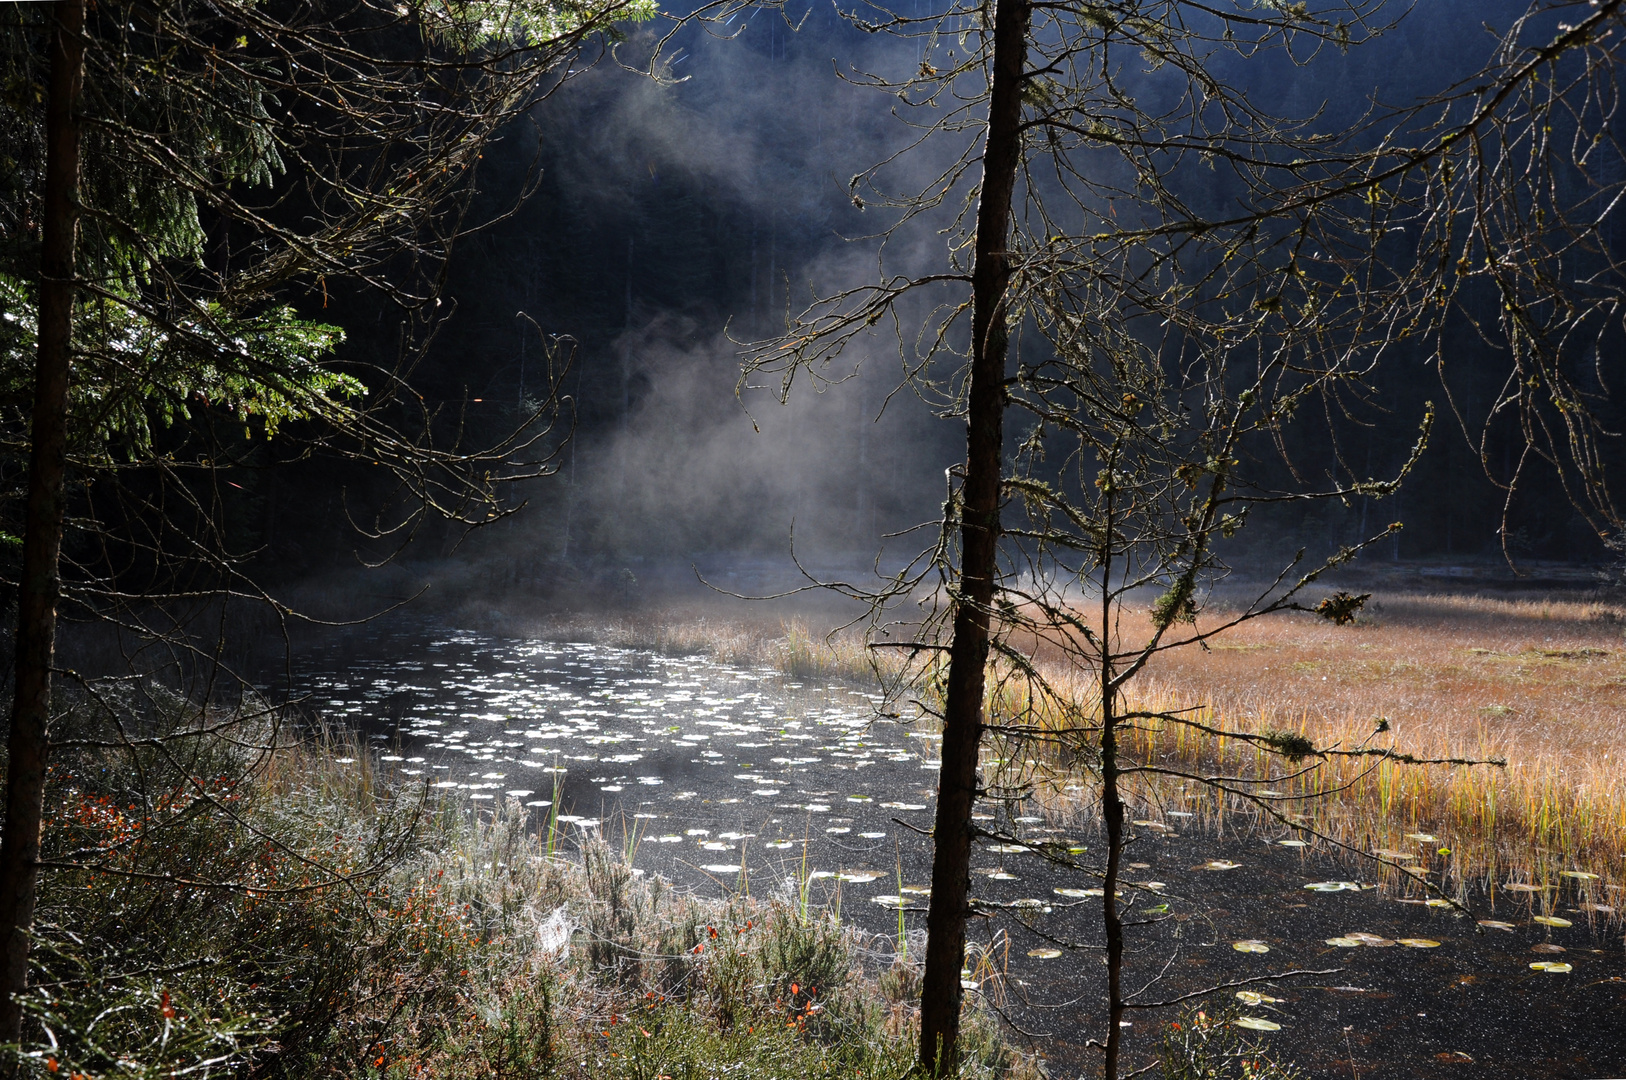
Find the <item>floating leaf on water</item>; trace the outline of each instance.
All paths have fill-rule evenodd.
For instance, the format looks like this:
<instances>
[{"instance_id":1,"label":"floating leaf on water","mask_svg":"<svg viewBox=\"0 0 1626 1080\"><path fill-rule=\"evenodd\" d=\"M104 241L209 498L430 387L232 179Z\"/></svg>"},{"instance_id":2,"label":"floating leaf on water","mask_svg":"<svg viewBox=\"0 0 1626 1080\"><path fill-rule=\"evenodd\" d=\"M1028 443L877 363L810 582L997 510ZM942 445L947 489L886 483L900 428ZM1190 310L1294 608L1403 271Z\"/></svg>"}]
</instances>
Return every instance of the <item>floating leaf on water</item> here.
<instances>
[{"instance_id":1,"label":"floating leaf on water","mask_svg":"<svg viewBox=\"0 0 1626 1080\"><path fill-rule=\"evenodd\" d=\"M1406 837L1423 843L1433 843L1438 842L1438 837L1432 834L1419 832L1406 834Z\"/></svg>"},{"instance_id":2,"label":"floating leaf on water","mask_svg":"<svg viewBox=\"0 0 1626 1080\"><path fill-rule=\"evenodd\" d=\"M1346 891L1362 891L1359 883L1344 881L1325 881L1310 883L1303 886L1304 889L1318 892L1331 893Z\"/></svg>"},{"instance_id":3,"label":"floating leaf on water","mask_svg":"<svg viewBox=\"0 0 1626 1080\"><path fill-rule=\"evenodd\" d=\"M1340 937L1325 939L1325 944L1343 948L1353 948L1360 947L1364 944L1360 940L1353 938L1340 936Z\"/></svg>"},{"instance_id":4,"label":"floating leaf on water","mask_svg":"<svg viewBox=\"0 0 1626 1080\"><path fill-rule=\"evenodd\" d=\"M1031 898L1024 898L1009 902L1010 908L1024 909L1043 909L1048 910L1042 900Z\"/></svg>"},{"instance_id":5,"label":"floating leaf on water","mask_svg":"<svg viewBox=\"0 0 1626 1080\"><path fill-rule=\"evenodd\" d=\"M888 894L871 897L871 902L891 909L897 909L903 907L907 902L905 897L897 895Z\"/></svg>"},{"instance_id":6,"label":"floating leaf on water","mask_svg":"<svg viewBox=\"0 0 1626 1080\"><path fill-rule=\"evenodd\" d=\"M1513 924L1501 921L1487 919L1478 921L1478 925L1486 928L1510 932L1516 931L1517 927Z\"/></svg>"},{"instance_id":7,"label":"floating leaf on water","mask_svg":"<svg viewBox=\"0 0 1626 1080\"><path fill-rule=\"evenodd\" d=\"M767 788L762 788L753 790L753 794L759 796L773 796L781 793L781 789Z\"/></svg>"},{"instance_id":8,"label":"floating leaf on water","mask_svg":"<svg viewBox=\"0 0 1626 1080\"><path fill-rule=\"evenodd\" d=\"M1262 1004L1270 1004L1281 1003L1283 1000L1256 991L1246 990L1236 992L1235 997L1246 1005L1255 1006Z\"/></svg>"},{"instance_id":9,"label":"floating leaf on water","mask_svg":"<svg viewBox=\"0 0 1626 1080\"><path fill-rule=\"evenodd\" d=\"M859 834L861 838L870 839L878 839L885 838L886 834L885 832L877 831L873 831L869 832L863 832Z\"/></svg>"},{"instance_id":10,"label":"floating leaf on water","mask_svg":"<svg viewBox=\"0 0 1626 1080\"><path fill-rule=\"evenodd\" d=\"M1615 914L1615 908L1609 905L1593 903L1582 903L1581 910L1589 912L1603 914Z\"/></svg>"},{"instance_id":11,"label":"floating leaf on water","mask_svg":"<svg viewBox=\"0 0 1626 1080\"><path fill-rule=\"evenodd\" d=\"M906 885L902 887L902 892L918 895L929 896L932 889L928 886Z\"/></svg>"},{"instance_id":12,"label":"floating leaf on water","mask_svg":"<svg viewBox=\"0 0 1626 1080\"><path fill-rule=\"evenodd\" d=\"M880 803L880 807L899 810L912 811L925 810L926 806L922 804L914 804L889 801Z\"/></svg>"},{"instance_id":13,"label":"floating leaf on water","mask_svg":"<svg viewBox=\"0 0 1626 1080\"><path fill-rule=\"evenodd\" d=\"M785 850L794 847L794 841L773 841L765 844L766 848L778 850Z\"/></svg>"},{"instance_id":14,"label":"floating leaf on water","mask_svg":"<svg viewBox=\"0 0 1626 1080\"><path fill-rule=\"evenodd\" d=\"M1308 842L1297 839L1285 839L1276 842L1281 846L1296 847L1303 847L1308 846Z\"/></svg>"},{"instance_id":15,"label":"floating leaf on water","mask_svg":"<svg viewBox=\"0 0 1626 1080\"><path fill-rule=\"evenodd\" d=\"M1254 939L1234 942L1232 948L1237 952L1260 954L1270 952L1270 947L1261 941Z\"/></svg>"},{"instance_id":16,"label":"floating leaf on water","mask_svg":"<svg viewBox=\"0 0 1626 1080\"><path fill-rule=\"evenodd\" d=\"M1255 1031L1268 1032L1281 1030L1282 1025L1266 1019L1246 1016L1240 1016L1233 1021L1234 1026Z\"/></svg>"},{"instance_id":17,"label":"floating leaf on water","mask_svg":"<svg viewBox=\"0 0 1626 1080\"><path fill-rule=\"evenodd\" d=\"M1093 891L1093 895L1103 895L1100 890L1088 890L1077 888L1067 888L1057 887L1052 890L1057 895L1069 898L1082 898L1091 895Z\"/></svg>"},{"instance_id":18,"label":"floating leaf on water","mask_svg":"<svg viewBox=\"0 0 1626 1080\"><path fill-rule=\"evenodd\" d=\"M1163 822L1148 820L1136 820L1132 823L1137 826L1159 829L1168 829L1169 827Z\"/></svg>"},{"instance_id":19,"label":"floating leaf on water","mask_svg":"<svg viewBox=\"0 0 1626 1080\"><path fill-rule=\"evenodd\" d=\"M1166 888L1166 883L1158 881L1147 881L1140 884L1145 888L1155 891Z\"/></svg>"},{"instance_id":20,"label":"floating leaf on water","mask_svg":"<svg viewBox=\"0 0 1626 1080\"><path fill-rule=\"evenodd\" d=\"M1000 844L986 845L986 850L998 853L1022 853L1030 850L1029 846L1018 844L1010 844Z\"/></svg>"},{"instance_id":21,"label":"floating leaf on water","mask_svg":"<svg viewBox=\"0 0 1626 1080\"><path fill-rule=\"evenodd\" d=\"M1225 860L1211 860L1192 869L1202 870L1225 871L1232 870L1239 868L1241 864Z\"/></svg>"},{"instance_id":22,"label":"floating leaf on water","mask_svg":"<svg viewBox=\"0 0 1626 1080\"><path fill-rule=\"evenodd\" d=\"M702 849L707 851L720 852L729 851L733 850L733 844L717 841L709 841L701 844Z\"/></svg>"},{"instance_id":23,"label":"floating leaf on water","mask_svg":"<svg viewBox=\"0 0 1626 1080\"><path fill-rule=\"evenodd\" d=\"M1565 928L1573 925L1571 921L1555 916L1539 915L1533 917L1533 921L1540 924L1553 927Z\"/></svg>"},{"instance_id":24,"label":"floating leaf on water","mask_svg":"<svg viewBox=\"0 0 1626 1080\"><path fill-rule=\"evenodd\" d=\"M702 870L711 873L736 873L741 870L741 866L737 864L706 864L701 867Z\"/></svg>"},{"instance_id":25,"label":"floating leaf on water","mask_svg":"<svg viewBox=\"0 0 1626 1080\"><path fill-rule=\"evenodd\" d=\"M1441 942L1432 939L1420 938L1403 938L1396 939L1398 944L1406 947L1423 949L1440 947Z\"/></svg>"},{"instance_id":26,"label":"floating leaf on water","mask_svg":"<svg viewBox=\"0 0 1626 1080\"><path fill-rule=\"evenodd\" d=\"M685 835L690 836L709 836L709 830L701 828L692 828L685 831Z\"/></svg>"},{"instance_id":27,"label":"floating leaf on water","mask_svg":"<svg viewBox=\"0 0 1626 1080\"><path fill-rule=\"evenodd\" d=\"M829 812L831 807L827 804L819 803L809 803L805 808L808 812L819 813Z\"/></svg>"},{"instance_id":28,"label":"floating leaf on water","mask_svg":"<svg viewBox=\"0 0 1626 1080\"><path fill-rule=\"evenodd\" d=\"M1369 947L1392 947L1396 941L1366 932L1351 932L1343 936L1356 940Z\"/></svg>"},{"instance_id":29,"label":"floating leaf on water","mask_svg":"<svg viewBox=\"0 0 1626 1080\"><path fill-rule=\"evenodd\" d=\"M683 842L684 838L674 834L667 834L655 838L655 843L679 843Z\"/></svg>"},{"instance_id":30,"label":"floating leaf on water","mask_svg":"<svg viewBox=\"0 0 1626 1080\"><path fill-rule=\"evenodd\" d=\"M1042 959L1053 959L1061 957L1063 954L1062 950L1054 948L1037 948L1027 952L1030 957Z\"/></svg>"},{"instance_id":31,"label":"floating leaf on water","mask_svg":"<svg viewBox=\"0 0 1626 1080\"><path fill-rule=\"evenodd\" d=\"M1556 974L1561 973L1568 973L1574 970L1570 963L1551 961L1538 961L1530 963L1529 967L1533 970Z\"/></svg>"},{"instance_id":32,"label":"floating leaf on water","mask_svg":"<svg viewBox=\"0 0 1626 1080\"><path fill-rule=\"evenodd\" d=\"M1551 943L1539 943L1532 946L1530 951L1547 954L1561 954L1567 951L1564 947Z\"/></svg>"},{"instance_id":33,"label":"floating leaf on water","mask_svg":"<svg viewBox=\"0 0 1626 1080\"><path fill-rule=\"evenodd\" d=\"M1381 848L1374 850L1373 854L1381 857L1398 860L1413 860L1416 856L1409 852L1404 852Z\"/></svg>"},{"instance_id":34,"label":"floating leaf on water","mask_svg":"<svg viewBox=\"0 0 1626 1080\"><path fill-rule=\"evenodd\" d=\"M980 984L974 980L966 979L961 980L962 989L970 991L976 991L980 990Z\"/></svg>"},{"instance_id":35,"label":"floating leaf on water","mask_svg":"<svg viewBox=\"0 0 1626 1080\"><path fill-rule=\"evenodd\" d=\"M1017 876L1002 870L997 870L986 874L992 880L1015 881L1020 879Z\"/></svg>"},{"instance_id":36,"label":"floating leaf on water","mask_svg":"<svg viewBox=\"0 0 1626 1080\"><path fill-rule=\"evenodd\" d=\"M836 876L835 872L824 870L815 870L808 874L808 880L832 878Z\"/></svg>"},{"instance_id":37,"label":"floating leaf on water","mask_svg":"<svg viewBox=\"0 0 1626 1080\"><path fill-rule=\"evenodd\" d=\"M840 880L858 884L870 883L878 879L883 875L877 872L844 872L837 875Z\"/></svg>"},{"instance_id":38,"label":"floating leaf on water","mask_svg":"<svg viewBox=\"0 0 1626 1080\"><path fill-rule=\"evenodd\" d=\"M1067 852L1070 854L1082 854L1087 852L1087 847L1079 845L1071 845L1067 847Z\"/></svg>"},{"instance_id":39,"label":"floating leaf on water","mask_svg":"<svg viewBox=\"0 0 1626 1080\"><path fill-rule=\"evenodd\" d=\"M1571 870L1562 872L1562 876L1573 879L1587 881L1598 880L1600 875L1589 872Z\"/></svg>"},{"instance_id":40,"label":"floating leaf on water","mask_svg":"<svg viewBox=\"0 0 1626 1080\"><path fill-rule=\"evenodd\" d=\"M872 797L867 795L850 795L846 797L849 802L865 802L872 801Z\"/></svg>"},{"instance_id":41,"label":"floating leaf on water","mask_svg":"<svg viewBox=\"0 0 1626 1080\"><path fill-rule=\"evenodd\" d=\"M1437 908L1452 908L1454 905L1448 900L1440 898L1430 898L1425 902L1426 906Z\"/></svg>"},{"instance_id":42,"label":"floating leaf on water","mask_svg":"<svg viewBox=\"0 0 1626 1080\"><path fill-rule=\"evenodd\" d=\"M1525 883L1507 883L1502 886L1505 891L1520 893L1537 893L1553 887L1551 886L1541 886Z\"/></svg>"},{"instance_id":43,"label":"floating leaf on water","mask_svg":"<svg viewBox=\"0 0 1626 1080\"><path fill-rule=\"evenodd\" d=\"M831 827L827 827L824 831L829 834L839 835L849 833L852 828L843 826L835 826Z\"/></svg>"}]
</instances>

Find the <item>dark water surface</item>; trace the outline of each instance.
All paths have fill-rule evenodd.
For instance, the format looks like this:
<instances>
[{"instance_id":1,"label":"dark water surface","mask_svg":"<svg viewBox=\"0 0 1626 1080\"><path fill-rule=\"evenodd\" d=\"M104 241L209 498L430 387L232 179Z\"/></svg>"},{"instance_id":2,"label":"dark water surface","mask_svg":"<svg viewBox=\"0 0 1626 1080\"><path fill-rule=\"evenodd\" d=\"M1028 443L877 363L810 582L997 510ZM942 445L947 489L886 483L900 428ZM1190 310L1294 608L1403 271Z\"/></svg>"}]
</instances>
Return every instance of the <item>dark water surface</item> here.
<instances>
[{"instance_id":1,"label":"dark water surface","mask_svg":"<svg viewBox=\"0 0 1626 1080\"><path fill-rule=\"evenodd\" d=\"M565 823L573 837L597 832L616 844L636 841L635 866L706 893L800 894L877 936L878 951L898 948L900 906L906 947L920 950L929 870L929 846L939 742L929 731L876 718L877 696L845 683L815 684L711 661L602 646L514 639L403 621L367 627L298 655L295 679L312 712L366 732L385 766L409 780L465 793L477 806L512 799ZM1244 1015L1281 1026L1257 1037L1315 1077L1626 1077L1626 960L1619 922L1577 908L1583 898L1626 906L1622 895L1596 896L1581 882L1550 906L1570 927L1537 925L1527 902L1475 913L1514 925L1508 932L1362 884L1363 869L1312 849L1289 849L1262 837L1220 839L1183 831L1185 820L1173 814L1137 826L1122 903L1134 921L1127 983L1139 1001L1164 1001L1202 988L1296 970L1317 973L1229 987L1205 999L1208 1009L1238 1003ZM1050 1059L1056 1076L1087 1074L1104 1019L1098 880L1044 859L1041 849L1088 864L1099 841L1091 830L1060 827L1035 808L991 804L978 820L989 831L974 862L973 980ZM1136 1012L1127 1033L1130 1062L1148 1062L1172 1013ZM1305 885L1346 879L1349 888L1316 892ZM1376 941L1354 947L1326 943L1353 934ZM1534 970L1530 963L1568 963L1568 974Z\"/></svg>"}]
</instances>

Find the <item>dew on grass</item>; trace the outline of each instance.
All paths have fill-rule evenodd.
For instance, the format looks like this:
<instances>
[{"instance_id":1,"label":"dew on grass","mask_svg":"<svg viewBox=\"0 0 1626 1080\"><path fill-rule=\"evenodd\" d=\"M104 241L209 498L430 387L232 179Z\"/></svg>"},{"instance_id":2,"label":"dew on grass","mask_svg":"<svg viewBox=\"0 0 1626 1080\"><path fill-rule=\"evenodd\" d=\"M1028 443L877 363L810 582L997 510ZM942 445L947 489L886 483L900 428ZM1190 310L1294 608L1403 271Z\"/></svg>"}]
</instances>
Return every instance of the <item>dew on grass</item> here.
<instances>
[{"instance_id":1,"label":"dew on grass","mask_svg":"<svg viewBox=\"0 0 1626 1080\"><path fill-rule=\"evenodd\" d=\"M1512 932L1516 931L1517 927L1513 924L1496 920L1485 919L1478 921L1477 925L1490 929Z\"/></svg>"},{"instance_id":2,"label":"dew on grass","mask_svg":"<svg viewBox=\"0 0 1626 1080\"><path fill-rule=\"evenodd\" d=\"M1270 947L1258 939L1250 939L1234 942L1232 946L1233 950L1243 953L1258 954L1270 952Z\"/></svg>"},{"instance_id":3,"label":"dew on grass","mask_svg":"<svg viewBox=\"0 0 1626 1080\"><path fill-rule=\"evenodd\" d=\"M1254 1031L1269 1032L1281 1030L1282 1025L1266 1019L1246 1016L1240 1016L1233 1021L1234 1026Z\"/></svg>"},{"instance_id":4,"label":"dew on grass","mask_svg":"<svg viewBox=\"0 0 1626 1080\"><path fill-rule=\"evenodd\" d=\"M1432 939L1420 938L1402 938L1396 940L1397 944L1410 948L1423 949L1436 948L1440 946L1441 942Z\"/></svg>"},{"instance_id":5,"label":"dew on grass","mask_svg":"<svg viewBox=\"0 0 1626 1080\"><path fill-rule=\"evenodd\" d=\"M1235 997L1246 1005L1255 1006L1262 1004L1273 1004L1280 1003L1284 1000L1255 991L1247 990L1236 991Z\"/></svg>"},{"instance_id":6,"label":"dew on grass","mask_svg":"<svg viewBox=\"0 0 1626 1080\"><path fill-rule=\"evenodd\" d=\"M1191 868L1197 870L1227 871L1239 868L1241 864L1225 860L1212 860Z\"/></svg>"},{"instance_id":7,"label":"dew on grass","mask_svg":"<svg viewBox=\"0 0 1626 1080\"><path fill-rule=\"evenodd\" d=\"M1537 961L1529 964L1530 969L1547 973L1557 974L1573 972L1573 966L1567 962L1547 961Z\"/></svg>"},{"instance_id":8,"label":"dew on grass","mask_svg":"<svg viewBox=\"0 0 1626 1080\"><path fill-rule=\"evenodd\" d=\"M1543 915L1533 916L1533 921L1540 924L1552 927L1566 928L1573 925L1571 921L1560 917Z\"/></svg>"},{"instance_id":9,"label":"dew on grass","mask_svg":"<svg viewBox=\"0 0 1626 1080\"><path fill-rule=\"evenodd\" d=\"M1053 959L1060 958L1063 954L1062 950L1054 948L1036 948L1028 952L1028 956L1040 959Z\"/></svg>"}]
</instances>

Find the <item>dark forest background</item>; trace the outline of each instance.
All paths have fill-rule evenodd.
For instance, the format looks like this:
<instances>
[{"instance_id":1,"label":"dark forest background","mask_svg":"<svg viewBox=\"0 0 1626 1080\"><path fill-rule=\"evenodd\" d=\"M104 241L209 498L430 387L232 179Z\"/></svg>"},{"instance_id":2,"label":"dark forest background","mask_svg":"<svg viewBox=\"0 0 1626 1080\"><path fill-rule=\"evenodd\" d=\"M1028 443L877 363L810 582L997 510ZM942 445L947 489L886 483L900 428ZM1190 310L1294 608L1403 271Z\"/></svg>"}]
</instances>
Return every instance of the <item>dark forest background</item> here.
<instances>
[{"instance_id":1,"label":"dark forest background","mask_svg":"<svg viewBox=\"0 0 1626 1080\"><path fill-rule=\"evenodd\" d=\"M419 532L408 558L455 557L502 566L516 580L567 586L650 565L789 565L793 529L797 554L823 565L870 560L888 533L938 516L948 467L963 453L962 423L934 413L900 384L897 342L881 334L852 356L849 380L797 387L787 408L766 391L737 392L739 342L771 335L812 293L873 278L882 211L853 204L846 181L909 137L889 98L840 77L855 70L896 70L918 63L917 44L859 32L829 4L803 9L755 12L724 27L690 29L667 54L672 84L653 81L606 58L579 71L485 156L470 220L502 219L459 243L452 260L436 335L409 372L412 387L439 410L439 438L491 443L547 400L548 349L569 351L561 429L574 429L555 475L520 492L526 508L471 537L433 526ZM1482 462L1477 441L1507 370L1496 349L1463 324L1450 344L1448 370L1391 351L1369 398L1300 417L1288 440L1295 466L1310 475L1339 469L1328 428L1346 469L1381 477L1405 459L1426 400L1438 404L1441 418L1424 460L1396 498L1276 512L1239 536L1232 560L1267 567L1301 547L1320 554L1404 520L1406 529L1365 561L1500 560L1505 492L1490 479L1510 476L1520 447L1513 430L1492 426ZM1248 65L1251 92L1286 113L1346 123L1376 100L1399 101L1442 88L1453 70L1471 71L1493 45L1487 25L1511 18L1515 4L1427 0L1378 43L1304 64ZM260 547L259 573L281 582L330 573L393 550L393 541L368 541L352 527L390 503L364 464L318 459L241 476L232 513L242 547ZM1507 549L1522 560L1599 561L1607 554L1599 538L1538 467L1507 507ZM368 296L305 297L305 313L346 327L346 359L389 366L402 356L401 314ZM892 241L888 266L928 265L944 242L925 228ZM1598 356L1599 395L1622 366L1619 353ZM1216 173L1201 199L1224 203L1224 173ZM648 43L634 39L622 54L636 59ZM1601 397L1595 404L1611 422L1618 411Z\"/></svg>"}]
</instances>

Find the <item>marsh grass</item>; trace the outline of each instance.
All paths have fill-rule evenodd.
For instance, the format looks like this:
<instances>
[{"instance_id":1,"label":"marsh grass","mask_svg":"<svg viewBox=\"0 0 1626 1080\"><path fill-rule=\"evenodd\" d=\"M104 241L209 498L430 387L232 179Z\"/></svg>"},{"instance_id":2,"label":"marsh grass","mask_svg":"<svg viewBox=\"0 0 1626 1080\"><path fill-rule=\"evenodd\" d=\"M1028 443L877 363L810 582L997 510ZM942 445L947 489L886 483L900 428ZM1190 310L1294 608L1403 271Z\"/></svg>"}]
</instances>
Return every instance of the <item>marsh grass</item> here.
<instances>
[{"instance_id":1,"label":"marsh grass","mask_svg":"<svg viewBox=\"0 0 1626 1080\"><path fill-rule=\"evenodd\" d=\"M356 741L331 736L249 753L242 742L198 743L184 763L145 762L136 770L98 752L65 759L52 775L50 859L87 867L49 872L42 887L25 1072L43 1077L218 1075L416 1078L486 1076L501 1080L855 1076L902 1077L912 1066L914 1009L906 994L919 976L884 936L873 940L797 903L794 894L702 900L629 866L637 835L614 845L576 833L561 839L514 804L476 812L466 801L384 781ZM968 1076L1035 1076L984 1015L975 1021Z\"/></svg>"},{"instance_id":2,"label":"marsh grass","mask_svg":"<svg viewBox=\"0 0 1626 1080\"><path fill-rule=\"evenodd\" d=\"M1420 758L1502 759L1507 766L1414 765L1386 758L1285 760L1242 738L1206 735L1184 724L1138 719L1123 735L1136 761L1205 775L1253 777L1257 782L1230 786L1264 793L1287 824L1242 798L1187 780L1141 775L1134 789L1133 816L1172 825L1290 837L1298 821L1362 852L1391 851L1413 856L1366 869L1389 884L1420 895L1422 877L1460 897L1472 885L1530 884L1535 891L1491 890L1492 902L1549 909L1558 904L1618 906L1626 853L1626 661L1617 609L1591 601L1411 596L1382 600L1373 616L1342 630L1290 615L1247 624L1217 640L1210 651L1190 650L1165 657L1130 688L1132 709L1182 714L1221 732L1272 733L1287 746L1301 738L1319 749L1390 748ZM1050 737L1019 751L1055 815L1089 820L1093 799L1086 759L1065 750L1066 739ZM1094 690L1075 674L1050 669L1053 698L990 700L994 715L1023 716L1052 735L1091 720ZM996 758L1019 752L994 748Z\"/></svg>"}]
</instances>

